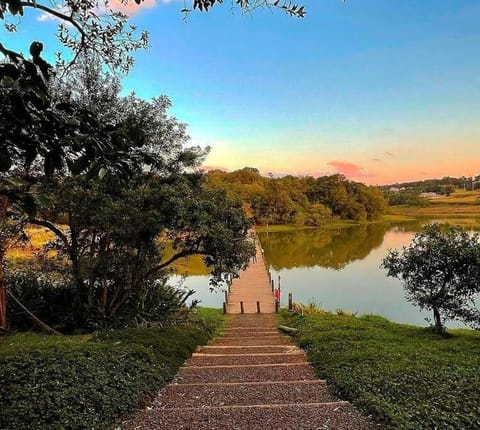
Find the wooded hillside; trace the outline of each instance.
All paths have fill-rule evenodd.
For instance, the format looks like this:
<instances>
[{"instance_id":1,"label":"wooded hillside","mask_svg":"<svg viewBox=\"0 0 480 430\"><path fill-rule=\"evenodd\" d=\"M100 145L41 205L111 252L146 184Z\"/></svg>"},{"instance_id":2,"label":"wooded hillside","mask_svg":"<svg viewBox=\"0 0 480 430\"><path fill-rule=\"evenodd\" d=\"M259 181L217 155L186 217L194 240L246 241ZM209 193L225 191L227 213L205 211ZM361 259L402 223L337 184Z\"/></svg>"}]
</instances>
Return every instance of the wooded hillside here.
<instances>
[{"instance_id":1,"label":"wooded hillside","mask_svg":"<svg viewBox=\"0 0 480 430\"><path fill-rule=\"evenodd\" d=\"M304 177L286 176L279 178L262 176L256 168L246 167L240 170L229 172L218 170L213 170L207 173L205 178L210 187L222 189L241 198L250 214L259 224L295 224L313 226L321 225L335 217L358 221L374 220L386 211L387 203L381 191L375 187L371 187L360 183L347 180L344 176L338 174L316 178L308 176Z\"/></svg>"}]
</instances>

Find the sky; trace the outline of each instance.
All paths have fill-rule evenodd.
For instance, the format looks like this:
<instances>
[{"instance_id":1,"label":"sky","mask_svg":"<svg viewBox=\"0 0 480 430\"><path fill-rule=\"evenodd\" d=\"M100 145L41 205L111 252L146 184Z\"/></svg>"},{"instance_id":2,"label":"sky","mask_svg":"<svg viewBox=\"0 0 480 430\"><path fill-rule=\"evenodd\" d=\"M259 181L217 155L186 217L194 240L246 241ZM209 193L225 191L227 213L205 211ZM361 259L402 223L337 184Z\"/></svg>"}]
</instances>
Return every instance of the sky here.
<instances>
[{"instance_id":1,"label":"sky","mask_svg":"<svg viewBox=\"0 0 480 430\"><path fill-rule=\"evenodd\" d=\"M183 0L148 0L142 7L129 7L132 22L151 33L149 50L136 53L135 67L123 80L124 93L133 91L146 99L166 93L173 102L171 114L189 125L191 144L212 147L204 167L232 170L246 166L255 167L265 174L319 175L341 173L350 179L371 184L382 184L448 176L480 175L480 1L474 0L305 0L307 15L303 20L262 9L246 15L231 10L229 1L207 13L191 13L185 23L180 10L184 5ZM7 47L25 51L32 40L43 40L48 59L58 49L54 23L35 11L20 22L17 34L9 35L0 29L0 39Z\"/></svg>"}]
</instances>

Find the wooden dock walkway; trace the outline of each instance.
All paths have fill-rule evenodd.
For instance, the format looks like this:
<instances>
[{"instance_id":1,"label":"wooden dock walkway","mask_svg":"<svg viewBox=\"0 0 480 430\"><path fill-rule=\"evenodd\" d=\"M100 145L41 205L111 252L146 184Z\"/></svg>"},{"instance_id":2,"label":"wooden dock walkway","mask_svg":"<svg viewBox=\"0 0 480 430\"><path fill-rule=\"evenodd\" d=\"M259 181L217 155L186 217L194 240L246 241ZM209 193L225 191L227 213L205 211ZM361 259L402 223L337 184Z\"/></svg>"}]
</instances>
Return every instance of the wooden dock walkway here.
<instances>
[{"instance_id":1,"label":"wooden dock walkway","mask_svg":"<svg viewBox=\"0 0 480 430\"><path fill-rule=\"evenodd\" d=\"M226 313L231 314L237 314L244 313L248 314L255 313L275 313L276 309L275 304L275 300L270 277L265 264L261 246L257 242L256 247L256 256L251 258L250 262L247 268L239 274L239 278L234 279L229 287L226 304Z\"/></svg>"}]
</instances>

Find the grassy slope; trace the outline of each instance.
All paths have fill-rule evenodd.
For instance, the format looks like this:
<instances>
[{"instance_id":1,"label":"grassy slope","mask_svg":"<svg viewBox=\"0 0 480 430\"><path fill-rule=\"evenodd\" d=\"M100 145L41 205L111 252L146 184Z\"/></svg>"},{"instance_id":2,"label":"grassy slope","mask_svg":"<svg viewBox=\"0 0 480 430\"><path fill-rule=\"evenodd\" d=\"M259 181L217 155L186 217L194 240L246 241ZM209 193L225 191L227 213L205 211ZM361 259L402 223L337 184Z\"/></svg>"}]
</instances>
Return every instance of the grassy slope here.
<instances>
[{"instance_id":1,"label":"grassy slope","mask_svg":"<svg viewBox=\"0 0 480 430\"><path fill-rule=\"evenodd\" d=\"M470 191L457 190L449 196L446 196L430 200L430 206L426 207L415 207L402 205L398 206L390 206L389 213L394 215L417 216L459 217L480 217L480 190Z\"/></svg>"},{"instance_id":2,"label":"grassy slope","mask_svg":"<svg viewBox=\"0 0 480 430\"><path fill-rule=\"evenodd\" d=\"M426 329L393 323L381 317L367 316L359 318L326 314L295 317L284 314L285 324L300 328L299 344L308 351L309 358L321 378L326 378L340 397L350 401L390 429L414 430L425 429L480 429L480 333L468 330L450 331L451 337L441 337Z\"/></svg>"},{"instance_id":3,"label":"grassy slope","mask_svg":"<svg viewBox=\"0 0 480 430\"><path fill-rule=\"evenodd\" d=\"M58 428L93 429L111 428L118 417L132 412L147 398L168 382L176 373L179 367L199 344L203 344L221 328L224 320L220 310L200 309L189 325L161 328L143 328L107 331L90 335L74 336L47 336L31 333L23 333L0 337L0 379L2 386L0 393L1 408L0 429L53 429Z\"/></svg>"}]
</instances>

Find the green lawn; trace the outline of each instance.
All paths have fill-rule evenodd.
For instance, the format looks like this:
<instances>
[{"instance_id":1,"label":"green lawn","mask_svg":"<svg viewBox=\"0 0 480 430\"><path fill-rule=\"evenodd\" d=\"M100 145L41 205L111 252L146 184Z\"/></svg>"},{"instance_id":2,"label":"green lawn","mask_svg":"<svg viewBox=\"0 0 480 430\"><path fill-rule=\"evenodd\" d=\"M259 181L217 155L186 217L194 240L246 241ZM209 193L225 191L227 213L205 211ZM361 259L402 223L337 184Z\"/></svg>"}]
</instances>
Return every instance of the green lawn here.
<instances>
[{"instance_id":1,"label":"green lawn","mask_svg":"<svg viewBox=\"0 0 480 430\"><path fill-rule=\"evenodd\" d=\"M283 313L284 324L301 329L297 341L307 351L310 360L321 378L326 378L339 396L351 402L389 429L415 430L426 429L480 429L480 332L469 330L452 330L447 337L438 336L428 329L392 323L382 317L374 316L354 317L328 314L293 316Z\"/></svg>"},{"instance_id":2,"label":"green lawn","mask_svg":"<svg viewBox=\"0 0 480 430\"><path fill-rule=\"evenodd\" d=\"M222 328L224 318L220 310L200 308L187 324L161 328L140 328L106 331L80 336L48 336L32 333L22 333L0 337L0 402L2 409L0 416L0 429L10 430L25 429L33 430L48 429L103 429L113 428L114 424L120 417L133 412L150 396L171 379L185 360L195 349L197 345L205 343Z\"/></svg>"}]
</instances>

